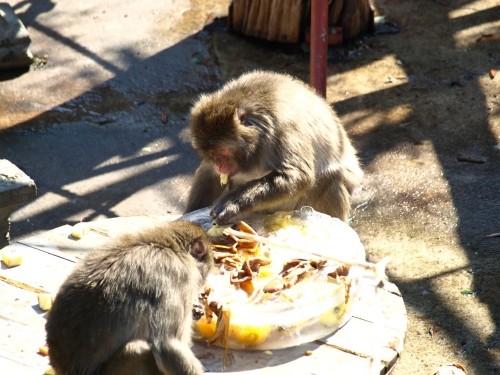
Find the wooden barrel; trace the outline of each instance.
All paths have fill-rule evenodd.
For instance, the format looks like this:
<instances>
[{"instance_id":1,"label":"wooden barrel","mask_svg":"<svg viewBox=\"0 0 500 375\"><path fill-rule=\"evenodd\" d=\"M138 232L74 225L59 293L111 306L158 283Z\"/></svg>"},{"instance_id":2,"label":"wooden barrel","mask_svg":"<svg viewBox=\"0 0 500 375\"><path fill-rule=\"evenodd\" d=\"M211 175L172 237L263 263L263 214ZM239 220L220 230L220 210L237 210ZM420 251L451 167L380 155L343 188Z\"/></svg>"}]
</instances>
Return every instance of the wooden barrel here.
<instances>
[{"instance_id":1,"label":"wooden barrel","mask_svg":"<svg viewBox=\"0 0 500 375\"><path fill-rule=\"evenodd\" d=\"M264 39L270 41L288 43L297 43L303 41L311 22L311 0L233 0L229 10L229 29L250 36ZM369 0L328 0L329 28L338 34L338 28L342 29L343 39L329 38L332 44L344 40L352 39L362 33L373 30L373 23L374 13Z\"/></svg>"}]
</instances>

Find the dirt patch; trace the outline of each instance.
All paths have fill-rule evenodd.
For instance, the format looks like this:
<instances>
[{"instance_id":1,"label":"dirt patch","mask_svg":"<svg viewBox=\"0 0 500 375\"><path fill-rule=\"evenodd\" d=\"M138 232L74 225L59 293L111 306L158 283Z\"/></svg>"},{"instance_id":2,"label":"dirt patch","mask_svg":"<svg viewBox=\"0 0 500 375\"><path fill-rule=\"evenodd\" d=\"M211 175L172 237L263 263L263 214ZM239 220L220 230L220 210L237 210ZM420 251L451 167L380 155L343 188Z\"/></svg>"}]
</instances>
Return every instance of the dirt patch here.
<instances>
[{"instance_id":1,"label":"dirt patch","mask_svg":"<svg viewBox=\"0 0 500 375\"><path fill-rule=\"evenodd\" d=\"M339 113L358 148L366 173L365 181L354 197L355 207L352 224L360 236L372 261L390 255L389 275L402 291L409 317L405 351L393 374L432 374L443 364L462 363L471 374L500 374L499 312L500 308L499 280L500 264L496 255L500 246L499 231L500 203L498 199L500 188L499 138L500 134L500 79L490 76L490 70L500 70L499 42L476 43L482 35L500 31L499 6L493 1L476 2L460 1L378 1L378 14L385 16L401 30L397 33L366 36L344 45L330 48L329 55L327 96ZM308 80L308 46L279 46L220 31L215 36L214 43L224 80L252 69L269 69L288 72Z\"/></svg>"}]
</instances>

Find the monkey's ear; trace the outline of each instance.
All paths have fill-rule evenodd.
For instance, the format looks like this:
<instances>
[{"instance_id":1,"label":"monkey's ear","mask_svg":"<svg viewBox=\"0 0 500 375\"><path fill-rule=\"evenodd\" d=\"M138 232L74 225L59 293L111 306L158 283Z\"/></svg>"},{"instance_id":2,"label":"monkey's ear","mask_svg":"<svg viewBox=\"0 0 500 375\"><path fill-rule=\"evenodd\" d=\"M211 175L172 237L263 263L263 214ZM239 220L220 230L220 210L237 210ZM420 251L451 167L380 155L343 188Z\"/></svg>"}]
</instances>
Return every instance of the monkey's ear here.
<instances>
[{"instance_id":1,"label":"monkey's ear","mask_svg":"<svg viewBox=\"0 0 500 375\"><path fill-rule=\"evenodd\" d=\"M243 124L245 124L246 114L246 110L240 107L237 107L234 114L235 120Z\"/></svg>"},{"instance_id":2,"label":"monkey's ear","mask_svg":"<svg viewBox=\"0 0 500 375\"><path fill-rule=\"evenodd\" d=\"M238 107L235 111L234 118L235 122L241 124L245 126L262 126L263 120L255 109Z\"/></svg>"},{"instance_id":3,"label":"monkey's ear","mask_svg":"<svg viewBox=\"0 0 500 375\"><path fill-rule=\"evenodd\" d=\"M244 108L238 107L234 113L234 119L241 124L247 126L254 125L254 122L259 119L254 115L252 114L251 110L246 109Z\"/></svg>"},{"instance_id":4,"label":"monkey's ear","mask_svg":"<svg viewBox=\"0 0 500 375\"><path fill-rule=\"evenodd\" d=\"M193 242L190 247L189 251L190 255L194 258L199 261L202 261L206 256L209 250L207 246L207 243L200 238Z\"/></svg>"}]
</instances>

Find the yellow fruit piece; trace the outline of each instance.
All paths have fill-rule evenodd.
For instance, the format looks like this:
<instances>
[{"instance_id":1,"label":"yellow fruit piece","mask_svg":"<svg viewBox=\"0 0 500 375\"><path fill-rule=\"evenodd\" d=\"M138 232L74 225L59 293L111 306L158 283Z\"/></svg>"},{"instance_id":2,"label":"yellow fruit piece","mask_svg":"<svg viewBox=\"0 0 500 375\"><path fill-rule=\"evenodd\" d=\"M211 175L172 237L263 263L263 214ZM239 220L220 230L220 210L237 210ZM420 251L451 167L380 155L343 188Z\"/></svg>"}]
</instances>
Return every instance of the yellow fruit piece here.
<instances>
[{"instance_id":1,"label":"yellow fruit piece","mask_svg":"<svg viewBox=\"0 0 500 375\"><path fill-rule=\"evenodd\" d=\"M43 375L56 375L55 370L50 366L44 371Z\"/></svg>"},{"instance_id":2,"label":"yellow fruit piece","mask_svg":"<svg viewBox=\"0 0 500 375\"><path fill-rule=\"evenodd\" d=\"M225 186L228 182L229 177L228 174L221 173L220 176L220 182L221 186Z\"/></svg>"},{"instance_id":3,"label":"yellow fruit piece","mask_svg":"<svg viewBox=\"0 0 500 375\"><path fill-rule=\"evenodd\" d=\"M212 338L215 333L216 329L216 321L217 321L216 317L212 318L209 324L205 315L204 315L195 323L195 327L200 334L207 339L208 339Z\"/></svg>"},{"instance_id":4,"label":"yellow fruit piece","mask_svg":"<svg viewBox=\"0 0 500 375\"><path fill-rule=\"evenodd\" d=\"M48 354L48 348L45 344L44 346L39 347L38 353L39 353L44 356L47 356Z\"/></svg>"},{"instance_id":5,"label":"yellow fruit piece","mask_svg":"<svg viewBox=\"0 0 500 375\"><path fill-rule=\"evenodd\" d=\"M259 269L259 278L265 278L273 276L277 276L276 275L273 271L273 268L270 266L261 266Z\"/></svg>"},{"instance_id":6,"label":"yellow fruit piece","mask_svg":"<svg viewBox=\"0 0 500 375\"><path fill-rule=\"evenodd\" d=\"M337 325L341 320L345 312L345 303L343 303L339 305L332 309L328 310L320 316L320 323L328 327L332 327Z\"/></svg>"},{"instance_id":7,"label":"yellow fruit piece","mask_svg":"<svg viewBox=\"0 0 500 375\"><path fill-rule=\"evenodd\" d=\"M208 235L212 237L224 236L223 235L223 231L229 226L225 226L213 225L212 227L208 229L207 234Z\"/></svg>"},{"instance_id":8,"label":"yellow fruit piece","mask_svg":"<svg viewBox=\"0 0 500 375\"><path fill-rule=\"evenodd\" d=\"M37 295L39 306L41 310L46 311L50 310L54 301L55 297L53 294L47 293L39 293Z\"/></svg>"},{"instance_id":9,"label":"yellow fruit piece","mask_svg":"<svg viewBox=\"0 0 500 375\"><path fill-rule=\"evenodd\" d=\"M271 326L268 325L262 326L240 325L230 326L229 335L236 339L239 342L248 346L255 346L260 344L264 342L268 337L271 331Z\"/></svg>"},{"instance_id":10,"label":"yellow fruit piece","mask_svg":"<svg viewBox=\"0 0 500 375\"><path fill-rule=\"evenodd\" d=\"M91 230L91 228L90 226L86 226L78 225L78 224L74 226L72 231L70 236L77 240L83 238L83 236Z\"/></svg>"},{"instance_id":11,"label":"yellow fruit piece","mask_svg":"<svg viewBox=\"0 0 500 375\"><path fill-rule=\"evenodd\" d=\"M6 266L11 267L19 266L22 262L23 260L22 255L17 252L17 251L13 249L8 249L10 250L5 250L2 255L2 260L5 264Z\"/></svg>"}]
</instances>

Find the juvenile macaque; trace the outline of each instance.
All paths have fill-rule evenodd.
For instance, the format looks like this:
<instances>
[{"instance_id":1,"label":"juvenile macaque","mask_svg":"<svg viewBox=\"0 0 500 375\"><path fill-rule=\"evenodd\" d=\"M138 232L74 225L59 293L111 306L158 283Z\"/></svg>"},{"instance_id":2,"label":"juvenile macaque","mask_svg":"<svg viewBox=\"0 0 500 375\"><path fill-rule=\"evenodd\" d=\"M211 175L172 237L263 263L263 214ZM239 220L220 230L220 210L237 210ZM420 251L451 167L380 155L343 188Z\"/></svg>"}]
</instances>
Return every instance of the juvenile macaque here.
<instances>
[{"instance_id":1,"label":"juvenile macaque","mask_svg":"<svg viewBox=\"0 0 500 375\"><path fill-rule=\"evenodd\" d=\"M202 366L189 347L191 341L193 304L213 264L210 241L204 231L195 224L180 221L165 224L121 237L104 249L98 249L90 253L78 264L60 288L48 317L46 328L50 362L58 375L77 375L104 374L108 375L147 374L197 375L202 374Z\"/></svg>"},{"instance_id":2,"label":"juvenile macaque","mask_svg":"<svg viewBox=\"0 0 500 375\"><path fill-rule=\"evenodd\" d=\"M198 152L202 160L196 172L186 207L186 212L213 205L211 214L218 224L227 223L239 214L259 211L270 212L295 209L306 206L346 221L350 211L351 193L363 175L354 149L337 115L327 102L304 83L287 75L256 70L228 83L217 92L207 95L202 95L192 109L190 126L193 146Z\"/></svg>"}]
</instances>

